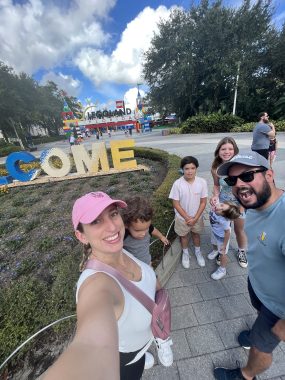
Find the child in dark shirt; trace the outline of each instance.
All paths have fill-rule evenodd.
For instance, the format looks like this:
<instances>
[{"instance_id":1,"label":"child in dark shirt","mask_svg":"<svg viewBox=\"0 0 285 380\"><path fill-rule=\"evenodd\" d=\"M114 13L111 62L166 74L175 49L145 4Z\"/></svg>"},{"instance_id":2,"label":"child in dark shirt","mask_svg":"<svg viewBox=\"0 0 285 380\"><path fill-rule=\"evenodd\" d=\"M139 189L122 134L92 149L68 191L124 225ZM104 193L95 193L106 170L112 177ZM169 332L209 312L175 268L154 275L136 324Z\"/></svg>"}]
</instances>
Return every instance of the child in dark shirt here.
<instances>
[{"instance_id":1,"label":"child in dark shirt","mask_svg":"<svg viewBox=\"0 0 285 380\"><path fill-rule=\"evenodd\" d=\"M153 217L153 210L149 202L144 198L139 196L135 196L125 199L128 208L122 210L122 216L126 229L123 248L140 260L150 265L151 265L151 257L149 248L151 236L153 236L161 240L164 245L168 245L169 243L168 239L157 229L150 223ZM163 340L156 337L155 341L160 362L167 367L173 364L173 354L171 349L172 341L170 338ZM153 359L152 355L148 352L146 354L146 362L150 361L150 357ZM150 368L149 366L145 367L146 368Z\"/></svg>"},{"instance_id":2,"label":"child in dark shirt","mask_svg":"<svg viewBox=\"0 0 285 380\"><path fill-rule=\"evenodd\" d=\"M124 249L133 254L137 258L150 265L151 263L151 257L149 249L151 236L158 238L164 245L168 245L169 243L168 239L157 229L150 223L153 217L153 210L150 204L145 198L139 196L135 196L125 199L128 206L122 213L123 219L126 229L124 240Z\"/></svg>"}]
</instances>

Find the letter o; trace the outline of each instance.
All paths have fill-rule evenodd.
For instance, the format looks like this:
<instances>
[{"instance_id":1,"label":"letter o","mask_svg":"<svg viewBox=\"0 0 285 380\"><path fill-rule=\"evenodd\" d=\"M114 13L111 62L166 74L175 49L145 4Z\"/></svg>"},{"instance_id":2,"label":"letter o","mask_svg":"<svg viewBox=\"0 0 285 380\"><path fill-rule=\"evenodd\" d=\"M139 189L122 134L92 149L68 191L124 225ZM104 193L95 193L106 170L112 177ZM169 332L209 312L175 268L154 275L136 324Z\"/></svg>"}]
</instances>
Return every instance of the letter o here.
<instances>
[{"instance_id":1,"label":"letter o","mask_svg":"<svg viewBox=\"0 0 285 380\"><path fill-rule=\"evenodd\" d=\"M46 150L42 152L40 159L41 164L41 168L45 171L45 173L53 177L61 177L65 176L70 172L71 168L71 162L69 156L59 148L51 148L53 149ZM52 163L50 159L52 157L57 157L61 160L62 164L62 168L56 168Z\"/></svg>"}]
</instances>

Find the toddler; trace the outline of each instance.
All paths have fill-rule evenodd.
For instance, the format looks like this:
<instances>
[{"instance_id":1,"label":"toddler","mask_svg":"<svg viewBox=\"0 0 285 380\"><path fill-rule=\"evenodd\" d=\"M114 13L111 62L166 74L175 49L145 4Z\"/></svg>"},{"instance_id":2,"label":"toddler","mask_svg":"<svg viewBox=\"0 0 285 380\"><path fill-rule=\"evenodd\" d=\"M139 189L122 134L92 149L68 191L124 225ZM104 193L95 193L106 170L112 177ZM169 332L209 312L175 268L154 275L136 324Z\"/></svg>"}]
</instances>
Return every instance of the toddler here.
<instances>
[{"instance_id":1,"label":"toddler","mask_svg":"<svg viewBox=\"0 0 285 380\"><path fill-rule=\"evenodd\" d=\"M168 239L157 229L151 223L153 216L153 210L149 202L144 198L139 196L136 196L125 199L128 208L122 210L122 216L126 229L124 240L124 249L132 254L140 260L150 265L151 265L151 257L149 248L151 235L161 240L164 245L168 245L169 243ZM173 361L173 354L171 349L172 341L169 337L166 341L155 337L156 345L159 359L162 364L167 367L172 365ZM150 368L153 364L154 360L151 354L147 351L146 356L146 362L145 369Z\"/></svg>"},{"instance_id":2,"label":"toddler","mask_svg":"<svg viewBox=\"0 0 285 380\"><path fill-rule=\"evenodd\" d=\"M209 213L209 218L212 232L211 237L211 242L213 246L213 251L208 254L208 259L212 260L217 257L217 264L220 265L216 271L211 274L211 278L215 280L219 280L226 275L227 254L229 246L230 237L231 229L231 221L239 218L240 214L239 206L235 203L228 201L223 202L225 203L217 203Z\"/></svg>"}]
</instances>

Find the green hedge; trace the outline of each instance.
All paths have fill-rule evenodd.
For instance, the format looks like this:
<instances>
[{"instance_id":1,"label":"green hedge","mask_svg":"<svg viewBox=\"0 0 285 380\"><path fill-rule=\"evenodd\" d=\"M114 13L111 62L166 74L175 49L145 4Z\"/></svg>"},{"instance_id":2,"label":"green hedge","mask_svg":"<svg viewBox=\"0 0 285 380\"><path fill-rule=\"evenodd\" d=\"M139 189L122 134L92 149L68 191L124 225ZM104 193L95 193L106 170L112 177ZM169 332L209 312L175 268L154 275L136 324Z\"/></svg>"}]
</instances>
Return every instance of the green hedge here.
<instances>
[{"instance_id":1,"label":"green hedge","mask_svg":"<svg viewBox=\"0 0 285 380\"><path fill-rule=\"evenodd\" d=\"M181 125L181 133L211 133L226 132L230 132L234 127L238 127L242 125L243 119L240 118L231 114L227 114L223 115L219 113L214 113L216 114L204 115L200 114L196 116L190 117L185 121Z\"/></svg>"},{"instance_id":2,"label":"green hedge","mask_svg":"<svg viewBox=\"0 0 285 380\"><path fill-rule=\"evenodd\" d=\"M252 132L257 122L250 122L252 123L248 123L241 125L243 126L234 127L232 130L232 132ZM281 120L277 121L272 120L272 124L273 123L275 127L277 132L285 132L285 120Z\"/></svg>"},{"instance_id":3,"label":"green hedge","mask_svg":"<svg viewBox=\"0 0 285 380\"><path fill-rule=\"evenodd\" d=\"M59 135L57 136L36 136L32 137L32 140L35 145L40 144L48 143L58 141L65 140L67 139L66 135Z\"/></svg>"},{"instance_id":4,"label":"green hedge","mask_svg":"<svg viewBox=\"0 0 285 380\"><path fill-rule=\"evenodd\" d=\"M7 146L0 147L0 157L5 157L11 153L15 152L22 151L22 148L18 146L12 145L5 145Z\"/></svg>"}]
</instances>

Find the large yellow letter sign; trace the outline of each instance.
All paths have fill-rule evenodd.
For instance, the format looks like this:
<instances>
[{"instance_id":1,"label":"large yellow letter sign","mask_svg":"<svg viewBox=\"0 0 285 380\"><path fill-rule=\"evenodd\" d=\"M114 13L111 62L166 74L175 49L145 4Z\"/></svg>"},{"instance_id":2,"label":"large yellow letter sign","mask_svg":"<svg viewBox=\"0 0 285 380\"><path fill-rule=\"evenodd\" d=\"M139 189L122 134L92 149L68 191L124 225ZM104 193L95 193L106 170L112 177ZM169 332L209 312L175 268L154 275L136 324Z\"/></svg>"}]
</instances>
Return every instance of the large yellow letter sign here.
<instances>
[{"instance_id":1,"label":"large yellow letter sign","mask_svg":"<svg viewBox=\"0 0 285 380\"><path fill-rule=\"evenodd\" d=\"M110 144L111 151L114 168L118 170L136 168L137 166L137 161L135 160L131 160L123 161L124 162L120 161L124 159L134 158L134 151L132 150L124 150L120 151L120 149L126 148L130 148L134 147L135 143L133 139L129 139L131 140L123 140L111 141Z\"/></svg>"},{"instance_id":2,"label":"large yellow letter sign","mask_svg":"<svg viewBox=\"0 0 285 380\"><path fill-rule=\"evenodd\" d=\"M110 170L108 162L106 147L104 142L100 143L92 143L92 154L91 158L83 145L77 145L71 146L71 148L77 171L80 174L85 174L87 170L91 173L97 173L99 170L99 162L100 162L102 170L107 172Z\"/></svg>"}]
</instances>

